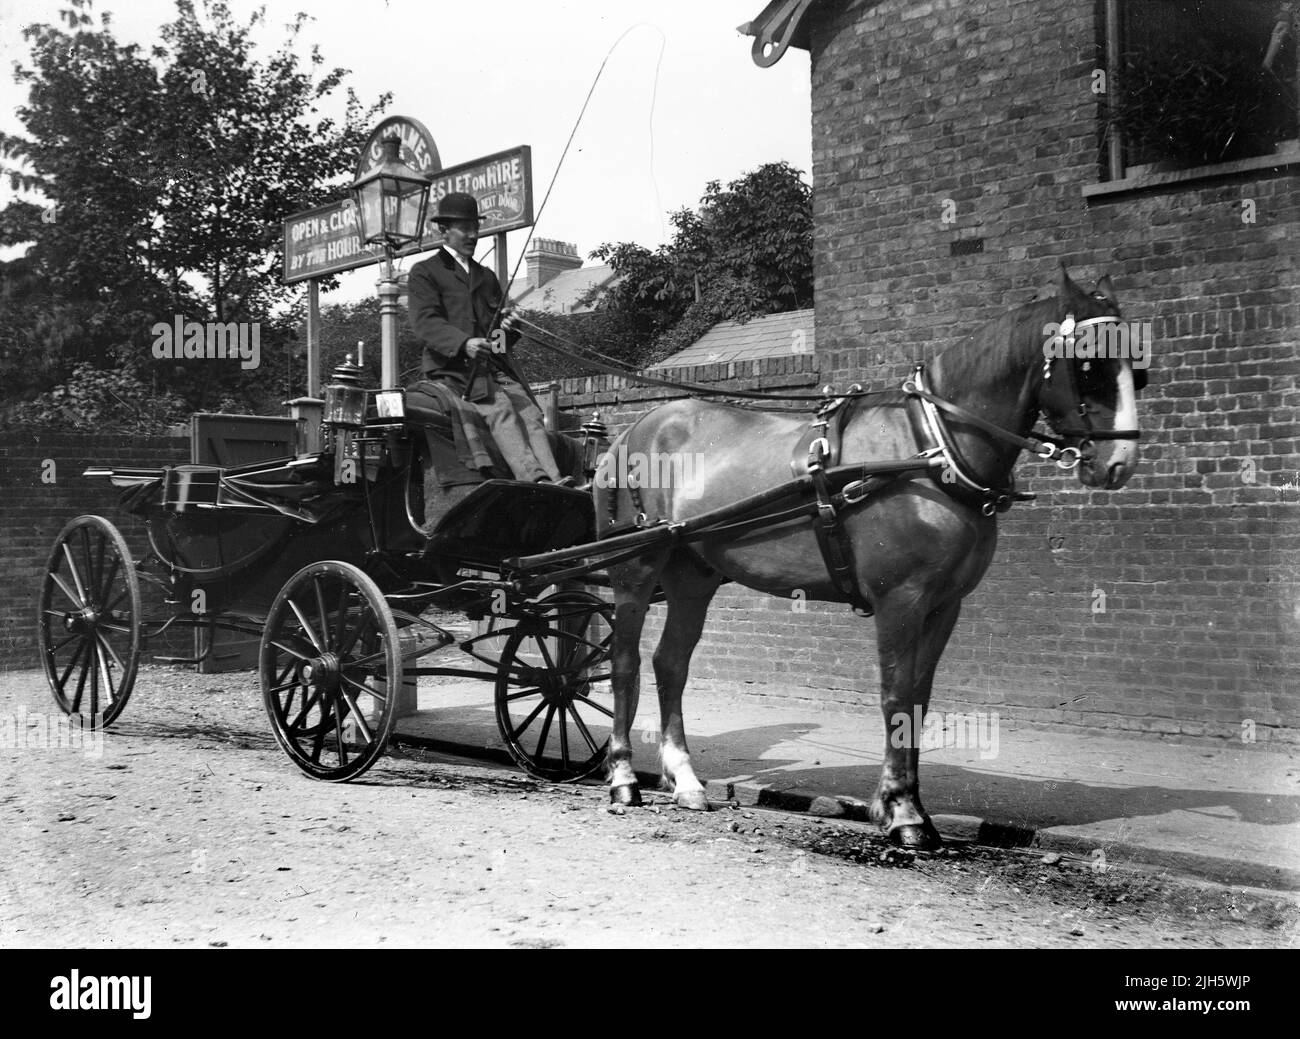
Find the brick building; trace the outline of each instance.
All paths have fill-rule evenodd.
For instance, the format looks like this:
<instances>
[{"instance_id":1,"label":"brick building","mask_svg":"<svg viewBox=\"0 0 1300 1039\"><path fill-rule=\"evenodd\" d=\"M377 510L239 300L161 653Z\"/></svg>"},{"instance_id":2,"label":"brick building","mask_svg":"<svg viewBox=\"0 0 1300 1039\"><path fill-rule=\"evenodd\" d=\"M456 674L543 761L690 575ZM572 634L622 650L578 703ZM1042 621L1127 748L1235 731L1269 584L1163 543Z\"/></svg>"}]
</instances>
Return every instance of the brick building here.
<instances>
[{"instance_id":1,"label":"brick building","mask_svg":"<svg viewBox=\"0 0 1300 1039\"><path fill-rule=\"evenodd\" d=\"M1022 464L1018 475L1040 498L1003 516L995 564L967 603L934 684L936 707L980 707L1031 723L1282 743L1300 739L1300 558L1297 359L1300 322L1300 153L1285 133L1237 135L1215 155L1154 166L1150 147L1108 121L1107 99L1122 79L1123 61L1154 61L1152 40L1199 43L1257 65L1268 48L1276 3L1118 5L1090 0L775 0L747 27L759 65L774 65L788 44L810 50L815 231L815 355L786 379L897 386L911 363L936 356L980 324L1052 288L1062 259L1082 285L1109 273L1127 319L1151 323L1155 357L1140 405L1143 465L1121 492L1090 492L1049 466ZM693 679L763 695L845 706L877 703L874 630L841 606L791 604L726 586L719 594L694 664ZM569 385L576 407L630 400L614 417L631 417L647 408L644 394L606 382ZM1280 101L1294 103L1295 27L1271 63ZM1233 9L1207 24L1207 7Z\"/></svg>"}]
</instances>

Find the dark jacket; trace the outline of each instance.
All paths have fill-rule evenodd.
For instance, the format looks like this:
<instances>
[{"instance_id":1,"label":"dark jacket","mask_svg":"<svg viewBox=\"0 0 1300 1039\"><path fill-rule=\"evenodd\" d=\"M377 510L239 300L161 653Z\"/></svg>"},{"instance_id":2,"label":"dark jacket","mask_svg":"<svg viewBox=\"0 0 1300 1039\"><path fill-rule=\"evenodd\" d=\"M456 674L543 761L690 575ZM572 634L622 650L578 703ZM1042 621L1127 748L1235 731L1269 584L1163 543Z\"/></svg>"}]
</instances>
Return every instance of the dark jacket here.
<instances>
[{"instance_id":1,"label":"dark jacket","mask_svg":"<svg viewBox=\"0 0 1300 1039\"><path fill-rule=\"evenodd\" d=\"M477 337L490 338L490 323L502 299L502 292L498 279L492 271L471 259L467 272L441 247L434 255L412 267L408 287L408 315L413 330L424 346L422 369L428 378L448 381L463 395L472 364L463 351L466 340ZM495 355L491 359L484 357L479 361L470 400L489 400L494 393L490 376L497 368ZM508 346L520 337L515 333L506 336Z\"/></svg>"}]
</instances>

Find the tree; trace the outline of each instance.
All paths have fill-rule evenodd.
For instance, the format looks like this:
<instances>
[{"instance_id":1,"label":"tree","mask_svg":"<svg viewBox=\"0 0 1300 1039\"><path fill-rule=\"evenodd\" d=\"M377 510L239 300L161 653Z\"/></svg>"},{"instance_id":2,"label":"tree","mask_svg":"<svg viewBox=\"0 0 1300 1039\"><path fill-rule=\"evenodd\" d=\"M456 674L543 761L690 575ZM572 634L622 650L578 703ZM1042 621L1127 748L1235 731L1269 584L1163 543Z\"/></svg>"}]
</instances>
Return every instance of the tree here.
<instances>
[{"instance_id":1,"label":"tree","mask_svg":"<svg viewBox=\"0 0 1300 1039\"><path fill-rule=\"evenodd\" d=\"M619 279L604 291L594 310L605 324L588 329L618 335L613 345L636 366L649 364L687 346L721 320L747 321L753 317L811 306L813 289L811 192L798 171L783 161L765 165L722 187L718 181L709 182L697 212L685 208L672 214L673 240L653 251L634 243L602 244L591 256L609 262Z\"/></svg>"},{"instance_id":2,"label":"tree","mask_svg":"<svg viewBox=\"0 0 1300 1039\"><path fill-rule=\"evenodd\" d=\"M389 94L364 107L349 88L343 122L320 116L319 106L340 87L347 69L327 69L317 48L310 52L310 69L301 69L293 47L307 16L299 14L282 49L259 61L249 35L264 20L261 10L245 25L235 23L225 3L205 1L201 15L190 0L177 0L178 15L148 54L115 40L107 12L94 29L89 0L71 0L60 16L65 26L37 25L24 30L32 50L31 66L15 73L29 89L27 104L18 110L27 136L0 135L0 168L20 191L43 196L44 204L21 200L0 211L0 244L34 243L23 260L0 266L0 372L6 391L30 395L68 378L76 364L128 369L148 385L180 392L192 408L212 407L231 397L243 407L262 411L278 395L293 338L291 315L275 316L294 290L279 283L281 222L287 215L341 197L368 127L389 102ZM264 368L248 371L224 361L158 361L151 355L151 327L178 314L192 320L259 322Z\"/></svg>"}]
</instances>

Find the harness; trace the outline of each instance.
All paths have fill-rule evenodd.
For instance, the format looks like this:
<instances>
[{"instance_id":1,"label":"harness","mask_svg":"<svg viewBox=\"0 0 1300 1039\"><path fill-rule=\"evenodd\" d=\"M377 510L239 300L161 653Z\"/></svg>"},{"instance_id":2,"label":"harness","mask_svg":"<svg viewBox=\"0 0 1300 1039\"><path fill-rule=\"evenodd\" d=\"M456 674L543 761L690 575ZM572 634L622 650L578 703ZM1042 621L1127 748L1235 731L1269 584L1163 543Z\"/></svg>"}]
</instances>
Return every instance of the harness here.
<instances>
[{"instance_id":1,"label":"harness","mask_svg":"<svg viewBox=\"0 0 1300 1039\"><path fill-rule=\"evenodd\" d=\"M1015 490L1013 478L1004 487L982 483L963 456L944 416L952 416L1065 471L1077 467L1094 441L1140 438L1139 430L1094 430L1086 403L1079 394L1072 365L1066 365L1064 378L1051 383L1056 356L1045 354L1039 393L1049 388L1066 399L1058 413L1079 416L1080 427L1062 423L1056 434L1032 432L1019 436L933 393L924 364L918 364L902 386L911 416L926 447L909 460L846 466L839 464L843 433L859 401L868 394L856 383L839 396L829 386L822 389L823 398L807 430L797 444L790 465L796 479L810 479L813 503L773 515L752 517L729 526L737 532L807 514L809 510L822 561L833 584L860 617L873 616L874 608L860 587L849 541L841 519L844 510L858 505L901 474L938 469L938 483L946 493L977 504L985 517L1007 511L1014 503L1035 500L1036 495ZM639 486L629 479L624 485L636 511L630 527L640 530L663 526L678 538L691 524L672 524L662 519L651 522L645 511ZM1063 340L1090 326L1118 321L1118 316L1108 315L1077 320L1069 313L1059 332ZM610 528L602 537L618 536L615 492L608 500ZM1031 372L1021 391L1021 405L1026 405L1035 387ZM1062 446L1071 438L1078 439L1078 446ZM708 532L715 535L729 528L715 527Z\"/></svg>"},{"instance_id":2,"label":"harness","mask_svg":"<svg viewBox=\"0 0 1300 1039\"><path fill-rule=\"evenodd\" d=\"M863 500L870 491L863 487L854 488L850 497L850 486L835 494L826 471L839 463L843 431L859 400L862 387L854 383L843 396L831 396L818 407L807 433L796 446L791 468L796 477L805 474L811 475L816 507L812 525L821 557L834 586L849 602L855 614L866 618L874 615L874 608L862 592L853 562L852 549L840 518L840 511ZM829 385L822 392L833 394Z\"/></svg>"}]
</instances>

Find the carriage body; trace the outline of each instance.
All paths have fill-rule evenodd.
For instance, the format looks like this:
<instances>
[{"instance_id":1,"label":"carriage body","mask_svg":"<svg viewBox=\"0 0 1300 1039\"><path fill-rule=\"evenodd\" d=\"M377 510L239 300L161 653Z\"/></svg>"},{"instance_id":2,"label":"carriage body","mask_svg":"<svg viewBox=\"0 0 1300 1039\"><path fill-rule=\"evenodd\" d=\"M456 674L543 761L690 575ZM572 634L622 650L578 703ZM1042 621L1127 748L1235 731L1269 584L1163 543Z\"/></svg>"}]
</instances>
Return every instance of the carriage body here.
<instances>
[{"instance_id":1,"label":"carriage body","mask_svg":"<svg viewBox=\"0 0 1300 1039\"><path fill-rule=\"evenodd\" d=\"M127 704L142 647L165 631L193 628L209 636L196 657L161 659L195 664L210 652L216 629L260 636L259 681L276 736L295 764L318 779L348 779L360 774L383 752L402 700L413 709L416 677L425 673L492 680L504 739L521 766L550 779L573 779L599 768L604 751L591 732L603 718L578 718L576 700L609 715L592 697L607 652L612 616L595 575L555 590L508 573L507 558L594 541L593 498L588 490L493 479L475 486L439 517L425 519L421 449L431 418L404 415L399 391L375 394L349 387L342 402L327 400L321 451L236 467L191 464L153 468L95 467L85 475L109 479L122 490L121 505L145 523L149 549L137 562L116 527L101 517L80 516L64 529L51 552L40 603L40 644L44 667L59 707L96 725L110 724ZM438 618L453 610L483 622L467 639L420 615L432 608ZM468 668L429 666L421 659L455 646L473 658ZM144 617L141 583L160 589L160 615Z\"/></svg>"}]
</instances>

